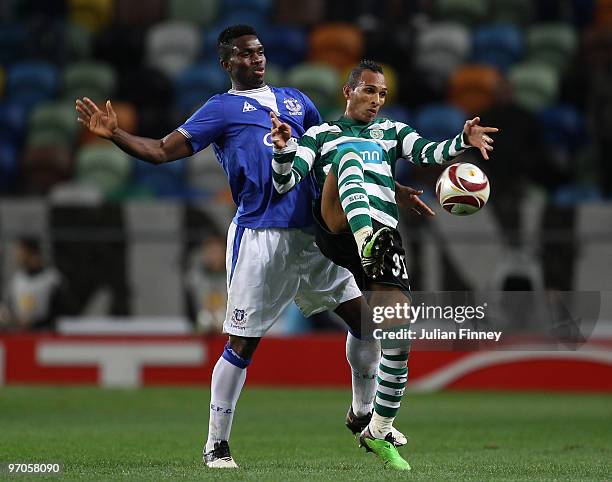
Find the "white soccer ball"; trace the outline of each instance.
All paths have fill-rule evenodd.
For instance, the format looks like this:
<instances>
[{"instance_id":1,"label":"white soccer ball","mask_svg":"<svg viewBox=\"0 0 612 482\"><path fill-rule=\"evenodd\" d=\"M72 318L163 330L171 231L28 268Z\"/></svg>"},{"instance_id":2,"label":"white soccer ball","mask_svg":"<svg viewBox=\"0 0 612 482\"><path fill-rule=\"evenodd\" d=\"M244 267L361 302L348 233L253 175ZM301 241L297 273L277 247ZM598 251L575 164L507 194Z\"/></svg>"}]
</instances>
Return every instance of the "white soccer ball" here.
<instances>
[{"instance_id":1,"label":"white soccer ball","mask_svg":"<svg viewBox=\"0 0 612 482\"><path fill-rule=\"evenodd\" d=\"M451 165L445 169L438 179L436 185L436 192L440 205L451 214L461 216L473 214L482 208L488 200L490 192L489 182L487 177L480 168L472 164L466 163L457 163Z\"/></svg>"}]
</instances>

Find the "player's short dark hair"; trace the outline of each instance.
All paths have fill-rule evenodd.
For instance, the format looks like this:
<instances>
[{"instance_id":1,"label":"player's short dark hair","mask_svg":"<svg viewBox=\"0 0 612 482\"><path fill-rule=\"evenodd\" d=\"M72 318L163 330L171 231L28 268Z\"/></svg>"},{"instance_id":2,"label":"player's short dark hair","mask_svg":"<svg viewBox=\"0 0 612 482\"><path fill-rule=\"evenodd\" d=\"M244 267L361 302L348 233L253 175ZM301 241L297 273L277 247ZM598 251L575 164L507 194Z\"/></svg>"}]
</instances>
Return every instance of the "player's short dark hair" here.
<instances>
[{"instance_id":1,"label":"player's short dark hair","mask_svg":"<svg viewBox=\"0 0 612 482\"><path fill-rule=\"evenodd\" d=\"M371 60L364 59L360 61L360 62L356 67L352 69L350 73L347 81L347 85L352 89L356 88L359 82L362 72L366 70L382 74L384 74L382 67L377 63Z\"/></svg>"},{"instance_id":2,"label":"player's short dark hair","mask_svg":"<svg viewBox=\"0 0 612 482\"><path fill-rule=\"evenodd\" d=\"M217 41L217 48L220 59L227 60L231 57L233 46L233 41L238 38L245 35L251 35L258 36L256 31L252 26L240 24L238 25L233 25L226 28L219 34Z\"/></svg>"},{"instance_id":3,"label":"player's short dark hair","mask_svg":"<svg viewBox=\"0 0 612 482\"><path fill-rule=\"evenodd\" d=\"M22 236L17 239L17 243L22 247L28 252L34 254L41 254L42 249L41 246L41 241L39 238L32 236Z\"/></svg>"}]
</instances>

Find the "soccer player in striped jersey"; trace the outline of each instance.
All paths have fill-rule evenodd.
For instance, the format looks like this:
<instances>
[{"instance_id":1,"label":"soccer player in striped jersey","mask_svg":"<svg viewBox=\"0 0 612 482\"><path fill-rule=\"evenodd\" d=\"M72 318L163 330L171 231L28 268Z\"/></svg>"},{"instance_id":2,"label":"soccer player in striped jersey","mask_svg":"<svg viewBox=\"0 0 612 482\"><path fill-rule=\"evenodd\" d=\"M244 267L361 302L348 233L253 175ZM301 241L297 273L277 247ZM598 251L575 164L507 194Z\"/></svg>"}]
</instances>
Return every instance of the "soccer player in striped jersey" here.
<instances>
[{"instance_id":1,"label":"soccer player in striped jersey","mask_svg":"<svg viewBox=\"0 0 612 482\"><path fill-rule=\"evenodd\" d=\"M396 202L394 174L397 160L401 158L423 165L436 165L448 162L470 147L478 147L486 160L494 142L488 134L498 131L494 128L479 126L479 117L467 121L462 132L444 142L433 142L423 138L409 125L376 116L386 100L387 88L382 68L374 62L362 61L351 73L342 91L347 102L345 114L338 120L309 128L298 141L291 138L291 127L271 114L273 126L271 133L274 146L273 172L274 186L279 193L289 192L313 171L322 193L314 208L315 218L318 222L317 243L326 256L352 272L361 290L369 290L368 303L372 306L392 305L409 301L405 295L410 289L405 263L405 255L397 227L399 214ZM399 408L407 380L408 343L400 346L384 347L379 369L378 385L372 418L360 435L361 445L374 452L389 466L403 471L411 468L395 449L391 427ZM404 320L388 320L396 327Z\"/></svg>"}]
</instances>

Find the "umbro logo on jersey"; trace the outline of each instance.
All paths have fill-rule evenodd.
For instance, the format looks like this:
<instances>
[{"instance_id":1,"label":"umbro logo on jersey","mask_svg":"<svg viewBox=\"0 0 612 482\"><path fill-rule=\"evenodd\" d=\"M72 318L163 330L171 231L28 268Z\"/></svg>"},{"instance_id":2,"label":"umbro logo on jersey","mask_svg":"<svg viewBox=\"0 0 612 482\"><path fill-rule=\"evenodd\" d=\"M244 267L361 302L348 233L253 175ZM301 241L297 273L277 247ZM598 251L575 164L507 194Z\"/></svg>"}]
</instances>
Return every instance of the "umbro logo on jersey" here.
<instances>
[{"instance_id":1,"label":"umbro logo on jersey","mask_svg":"<svg viewBox=\"0 0 612 482\"><path fill-rule=\"evenodd\" d=\"M257 110L256 108L246 101L245 100L243 107L243 112L249 112Z\"/></svg>"}]
</instances>

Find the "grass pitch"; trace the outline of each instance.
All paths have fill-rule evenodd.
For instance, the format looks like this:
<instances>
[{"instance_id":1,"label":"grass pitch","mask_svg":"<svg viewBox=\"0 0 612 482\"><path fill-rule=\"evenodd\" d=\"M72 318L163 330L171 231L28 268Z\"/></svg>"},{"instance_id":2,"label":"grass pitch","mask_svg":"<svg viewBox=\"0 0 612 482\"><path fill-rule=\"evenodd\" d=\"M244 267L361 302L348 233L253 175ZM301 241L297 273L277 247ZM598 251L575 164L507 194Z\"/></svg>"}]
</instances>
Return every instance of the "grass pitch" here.
<instances>
[{"instance_id":1,"label":"grass pitch","mask_svg":"<svg viewBox=\"0 0 612 482\"><path fill-rule=\"evenodd\" d=\"M413 467L409 474L384 470L376 458L360 449L343 423L350 396L350 390L280 390L247 388L242 395L234 422L231 446L234 457L241 468L236 471L211 471L201 463L201 449L207 426L209 394L207 390L188 388L151 388L133 391L103 390L92 388L36 388L12 387L0 389L0 462L62 462L65 474L47 479L90 480L276 480L282 481L397 480L612 480L612 396L458 392L427 395L407 394L396 425L411 437L409 445L399 450Z\"/></svg>"}]
</instances>

